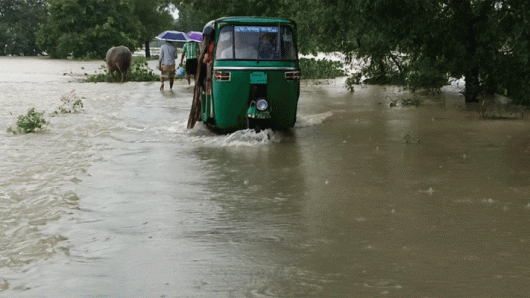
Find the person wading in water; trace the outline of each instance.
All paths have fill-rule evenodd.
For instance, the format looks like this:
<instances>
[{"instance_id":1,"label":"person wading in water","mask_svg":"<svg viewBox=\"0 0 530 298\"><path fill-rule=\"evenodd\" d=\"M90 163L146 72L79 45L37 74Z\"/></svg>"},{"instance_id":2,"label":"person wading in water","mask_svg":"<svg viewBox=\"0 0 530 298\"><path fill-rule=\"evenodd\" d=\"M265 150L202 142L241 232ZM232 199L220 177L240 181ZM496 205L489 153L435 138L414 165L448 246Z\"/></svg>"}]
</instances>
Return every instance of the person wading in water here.
<instances>
[{"instance_id":1,"label":"person wading in water","mask_svg":"<svg viewBox=\"0 0 530 298\"><path fill-rule=\"evenodd\" d=\"M184 57L186 57L186 62L185 69L187 76L188 84L190 84L192 75L194 79L197 72L197 68L198 64L197 58L199 55L200 50L197 42L192 41L185 44L184 45L180 63L179 66L182 66L183 64Z\"/></svg>"},{"instance_id":2,"label":"person wading in water","mask_svg":"<svg viewBox=\"0 0 530 298\"><path fill-rule=\"evenodd\" d=\"M169 79L170 85L170 89L172 89L174 83L175 73L176 75L175 61L177 57L177 50L175 46L170 42L168 41L162 45L160 51L159 65L159 69L161 72L161 85L160 90L163 91L164 89L164 83L165 79Z\"/></svg>"}]
</instances>

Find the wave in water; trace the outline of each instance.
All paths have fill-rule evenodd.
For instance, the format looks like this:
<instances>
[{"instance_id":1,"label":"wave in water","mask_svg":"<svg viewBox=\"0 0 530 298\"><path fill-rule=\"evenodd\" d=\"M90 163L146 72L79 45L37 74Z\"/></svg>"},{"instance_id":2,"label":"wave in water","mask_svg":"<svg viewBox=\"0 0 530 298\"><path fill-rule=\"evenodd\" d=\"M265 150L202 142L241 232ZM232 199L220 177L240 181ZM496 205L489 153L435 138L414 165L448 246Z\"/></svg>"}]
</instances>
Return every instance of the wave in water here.
<instances>
[{"instance_id":1,"label":"wave in water","mask_svg":"<svg viewBox=\"0 0 530 298\"><path fill-rule=\"evenodd\" d=\"M296 122L295 128L301 128L320 124L325 120L329 118L333 115L333 112L329 111L323 113L311 115L305 115L303 116L299 115L297 119L297 124Z\"/></svg>"}]
</instances>

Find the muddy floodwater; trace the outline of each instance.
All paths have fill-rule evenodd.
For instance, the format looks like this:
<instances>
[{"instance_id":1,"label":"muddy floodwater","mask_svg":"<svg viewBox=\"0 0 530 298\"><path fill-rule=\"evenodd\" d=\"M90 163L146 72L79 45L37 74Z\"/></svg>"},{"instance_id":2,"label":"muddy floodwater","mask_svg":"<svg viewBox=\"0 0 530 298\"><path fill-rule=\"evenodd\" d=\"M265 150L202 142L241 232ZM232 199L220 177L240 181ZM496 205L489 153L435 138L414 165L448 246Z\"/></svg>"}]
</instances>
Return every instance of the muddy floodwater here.
<instances>
[{"instance_id":1,"label":"muddy floodwater","mask_svg":"<svg viewBox=\"0 0 530 298\"><path fill-rule=\"evenodd\" d=\"M215 135L200 123L192 130L186 129L193 88L181 79L172 91L159 92L159 83L82 83L83 74L95 73L104 62L0 57L0 297L530 297L530 119L518 117L502 120L481 120L478 113L462 108L461 86L451 86L435 96L413 94L393 86L357 86L352 94L343 87L344 79L302 83L296 127L289 132L241 131L226 135ZM43 113L49 124L37 133L15 135L6 131L30 108ZM81 113L55 113L66 99L83 101ZM399 105L404 98L422 101L418 107Z\"/></svg>"}]
</instances>

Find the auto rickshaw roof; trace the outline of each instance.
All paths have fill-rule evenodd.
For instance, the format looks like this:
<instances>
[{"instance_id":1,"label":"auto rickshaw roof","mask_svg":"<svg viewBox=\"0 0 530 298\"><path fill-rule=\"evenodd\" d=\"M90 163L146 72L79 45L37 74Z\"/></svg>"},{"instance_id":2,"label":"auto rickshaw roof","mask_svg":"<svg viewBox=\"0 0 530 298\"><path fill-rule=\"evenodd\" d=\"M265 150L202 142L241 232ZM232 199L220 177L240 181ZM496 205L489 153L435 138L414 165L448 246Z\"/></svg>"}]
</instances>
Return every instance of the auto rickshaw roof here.
<instances>
[{"instance_id":1,"label":"auto rickshaw roof","mask_svg":"<svg viewBox=\"0 0 530 298\"><path fill-rule=\"evenodd\" d=\"M233 23L262 23L260 24L272 23L276 24L281 23L289 23L294 24L294 21L293 21L286 19L276 18L260 17L247 16L243 17L224 17L216 20L217 24L218 22Z\"/></svg>"}]
</instances>

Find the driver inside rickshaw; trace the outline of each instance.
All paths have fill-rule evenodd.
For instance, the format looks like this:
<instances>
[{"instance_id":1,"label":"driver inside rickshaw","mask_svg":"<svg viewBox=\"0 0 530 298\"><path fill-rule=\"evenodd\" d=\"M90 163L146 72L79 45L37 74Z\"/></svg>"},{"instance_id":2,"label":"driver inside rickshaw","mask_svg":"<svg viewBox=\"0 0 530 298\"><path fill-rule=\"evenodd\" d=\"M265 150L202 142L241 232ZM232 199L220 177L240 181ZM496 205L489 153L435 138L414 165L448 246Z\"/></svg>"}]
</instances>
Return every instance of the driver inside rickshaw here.
<instances>
[{"instance_id":1,"label":"driver inside rickshaw","mask_svg":"<svg viewBox=\"0 0 530 298\"><path fill-rule=\"evenodd\" d=\"M230 59L249 60L257 60L261 59L266 60L276 59L280 58L278 43L278 34L276 28L269 29L266 27L259 28L248 26L224 27L219 34L216 55L217 59L224 60Z\"/></svg>"},{"instance_id":2,"label":"driver inside rickshaw","mask_svg":"<svg viewBox=\"0 0 530 298\"><path fill-rule=\"evenodd\" d=\"M277 52L276 49L277 38L277 34L273 33L261 33L258 47L259 51L259 58L262 59L269 59L278 58Z\"/></svg>"}]
</instances>

